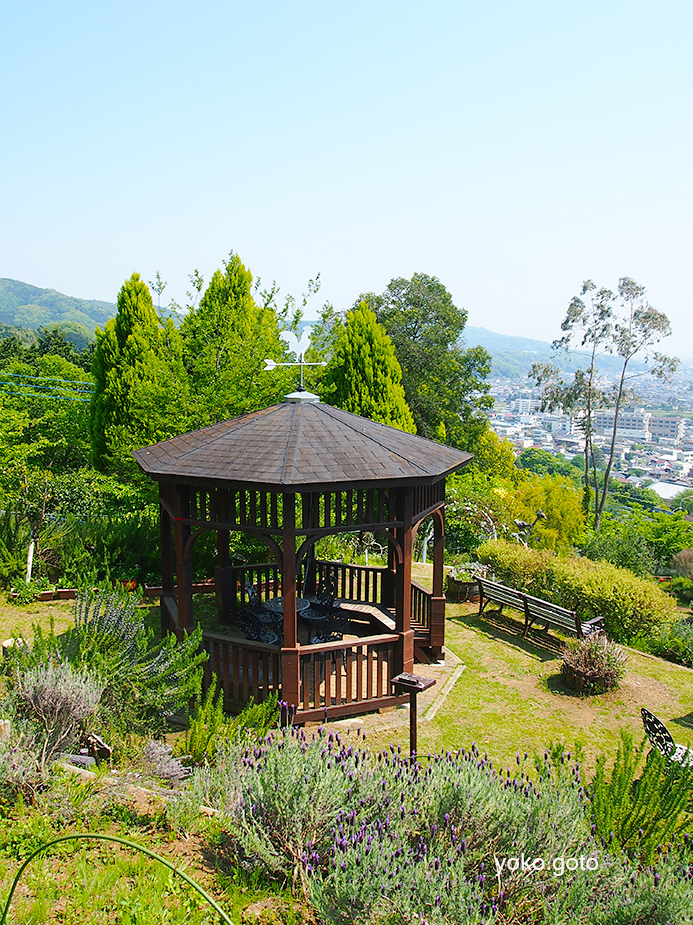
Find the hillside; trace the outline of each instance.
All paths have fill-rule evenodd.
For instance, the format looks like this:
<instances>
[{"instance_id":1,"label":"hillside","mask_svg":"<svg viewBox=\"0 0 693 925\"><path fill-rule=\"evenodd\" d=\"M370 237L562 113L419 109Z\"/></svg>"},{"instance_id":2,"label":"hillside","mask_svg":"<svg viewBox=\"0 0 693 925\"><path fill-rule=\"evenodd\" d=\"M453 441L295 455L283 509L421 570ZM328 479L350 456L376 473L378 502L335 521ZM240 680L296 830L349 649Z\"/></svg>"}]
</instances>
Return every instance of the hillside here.
<instances>
[{"instance_id":1,"label":"hillside","mask_svg":"<svg viewBox=\"0 0 693 925\"><path fill-rule=\"evenodd\" d=\"M585 358L576 352L569 355L555 356L550 343L522 337L499 334L484 328L467 326L464 332L464 341L469 348L478 345L484 347L492 356L492 376L497 377L520 378L528 375L533 362L553 362L566 372L573 371L580 366L584 366ZM600 371L604 373L613 373L620 370L621 362L618 357L604 356L599 359L597 364ZM632 369L645 369L644 364L635 361L632 365Z\"/></svg>"},{"instance_id":2,"label":"hillside","mask_svg":"<svg viewBox=\"0 0 693 925\"><path fill-rule=\"evenodd\" d=\"M107 320L116 314L116 304L95 300L88 300L71 297L51 289L41 289L17 280L2 278L0 282L0 323L26 329L35 329L51 324L75 323L84 326L92 335L97 325L103 328Z\"/></svg>"}]
</instances>

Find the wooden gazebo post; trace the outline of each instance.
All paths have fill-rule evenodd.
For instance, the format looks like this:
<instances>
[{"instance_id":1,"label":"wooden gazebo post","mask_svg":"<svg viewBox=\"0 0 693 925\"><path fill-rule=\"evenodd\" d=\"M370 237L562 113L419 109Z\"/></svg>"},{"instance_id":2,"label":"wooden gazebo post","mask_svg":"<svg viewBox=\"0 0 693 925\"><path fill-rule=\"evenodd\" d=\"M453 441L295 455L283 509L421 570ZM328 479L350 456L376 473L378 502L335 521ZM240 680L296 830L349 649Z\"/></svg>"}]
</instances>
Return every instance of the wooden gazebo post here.
<instances>
[{"instance_id":1,"label":"wooden gazebo post","mask_svg":"<svg viewBox=\"0 0 693 925\"><path fill-rule=\"evenodd\" d=\"M284 493L282 497L283 501L282 564L282 581L284 614L283 618L284 642L281 654L282 666L282 698L290 706L297 707L299 703L300 685L300 660L297 635L296 582L296 495L292 493Z\"/></svg>"},{"instance_id":2,"label":"wooden gazebo post","mask_svg":"<svg viewBox=\"0 0 693 925\"><path fill-rule=\"evenodd\" d=\"M436 657L440 657L444 643L445 621L444 570L444 522L441 510L433 513L434 531L433 570L433 593L431 601L430 647Z\"/></svg>"}]
</instances>

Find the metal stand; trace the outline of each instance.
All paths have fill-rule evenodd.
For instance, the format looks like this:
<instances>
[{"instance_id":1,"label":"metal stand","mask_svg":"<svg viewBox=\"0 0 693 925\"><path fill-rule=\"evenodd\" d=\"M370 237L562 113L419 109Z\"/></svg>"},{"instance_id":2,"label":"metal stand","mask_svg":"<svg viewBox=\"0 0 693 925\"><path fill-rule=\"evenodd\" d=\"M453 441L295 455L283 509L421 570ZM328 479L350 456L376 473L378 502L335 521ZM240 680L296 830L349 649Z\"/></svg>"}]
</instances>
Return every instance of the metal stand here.
<instances>
[{"instance_id":1,"label":"metal stand","mask_svg":"<svg viewBox=\"0 0 693 925\"><path fill-rule=\"evenodd\" d=\"M417 752L417 694L435 685L436 680L404 672L390 680L396 693L409 693L410 697L410 762L415 763Z\"/></svg>"}]
</instances>

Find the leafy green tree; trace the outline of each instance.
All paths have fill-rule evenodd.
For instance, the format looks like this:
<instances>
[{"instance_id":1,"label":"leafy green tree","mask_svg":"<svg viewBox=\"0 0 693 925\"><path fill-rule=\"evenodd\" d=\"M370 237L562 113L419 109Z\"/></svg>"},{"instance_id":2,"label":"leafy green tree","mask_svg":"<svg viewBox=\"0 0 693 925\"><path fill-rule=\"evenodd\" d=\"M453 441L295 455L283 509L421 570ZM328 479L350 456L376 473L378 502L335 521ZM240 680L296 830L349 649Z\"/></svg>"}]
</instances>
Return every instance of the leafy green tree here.
<instances>
[{"instance_id":1,"label":"leafy green tree","mask_svg":"<svg viewBox=\"0 0 693 925\"><path fill-rule=\"evenodd\" d=\"M533 523L539 510L546 516L535 523L528 544L537 548L567 550L581 535L584 529L584 515L581 504L581 499L574 482L560 475L537 475L528 472L525 478L519 480L513 492L513 498L519 512L519 518L528 523Z\"/></svg>"},{"instance_id":2,"label":"leafy green tree","mask_svg":"<svg viewBox=\"0 0 693 925\"><path fill-rule=\"evenodd\" d=\"M528 470L538 474L557 474L573 478L576 474L576 467L565 460L562 455L555 455L539 448L527 448L522 451L517 461L518 468Z\"/></svg>"},{"instance_id":3,"label":"leafy green tree","mask_svg":"<svg viewBox=\"0 0 693 925\"><path fill-rule=\"evenodd\" d=\"M467 451L474 455L467 471L477 470L487 478L513 481L517 471L515 451L511 442L506 439L500 439L494 431L488 425L484 428L479 428L472 436L466 447ZM443 438L440 442L445 442Z\"/></svg>"},{"instance_id":4,"label":"leafy green tree","mask_svg":"<svg viewBox=\"0 0 693 925\"><path fill-rule=\"evenodd\" d=\"M444 439L450 444L466 449L475 435L486 428L486 412L492 405L487 378L491 365L490 355L481 346L467 349L459 345L467 319L467 312L456 307L449 292L435 277L417 273L409 280L402 278L393 279L382 295L371 294L361 295L355 303L367 302L392 340L402 371L402 385L419 434L431 439Z\"/></svg>"},{"instance_id":5,"label":"leafy green tree","mask_svg":"<svg viewBox=\"0 0 693 925\"><path fill-rule=\"evenodd\" d=\"M454 474L446 479L446 550L453 555L460 554L467 558L473 557L478 546L487 540L508 536L514 527L513 519L516 515L512 488L510 484L488 477L477 470Z\"/></svg>"},{"instance_id":6,"label":"leafy green tree","mask_svg":"<svg viewBox=\"0 0 693 925\"><path fill-rule=\"evenodd\" d=\"M95 384L90 416L91 459L97 469L133 476L137 471L130 454L134 448L158 441L178 431L187 406L187 383L174 324L162 331L148 288L135 272L123 285L118 296L118 311L115 318L108 321L103 332L97 328L97 341L92 368Z\"/></svg>"},{"instance_id":7,"label":"leafy green tree","mask_svg":"<svg viewBox=\"0 0 693 925\"><path fill-rule=\"evenodd\" d=\"M693 514L693 489L685 489L672 498L670 503L673 510L679 509Z\"/></svg>"},{"instance_id":8,"label":"leafy green tree","mask_svg":"<svg viewBox=\"0 0 693 925\"><path fill-rule=\"evenodd\" d=\"M282 360L285 351L280 341L278 320L274 308L257 305L252 293L252 274L245 267L238 256L232 252L223 265L224 269L215 271L199 303L190 308L181 326L184 361L189 374L194 401L189 422L190 427L198 427L270 405L281 397L291 380L283 370L265 371L264 359Z\"/></svg>"},{"instance_id":9,"label":"leafy green tree","mask_svg":"<svg viewBox=\"0 0 693 925\"><path fill-rule=\"evenodd\" d=\"M366 304L362 304L347 314L346 324L341 326L330 361L326 370L322 385L324 399L342 409L414 434L416 428L401 385L402 372L390 338Z\"/></svg>"},{"instance_id":10,"label":"leafy green tree","mask_svg":"<svg viewBox=\"0 0 693 925\"><path fill-rule=\"evenodd\" d=\"M627 569L639 576L651 575L655 569L655 557L652 547L640 529L632 522L615 520L605 513L597 533L592 532L582 547L583 554L594 561L602 560Z\"/></svg>"}]
</instances>

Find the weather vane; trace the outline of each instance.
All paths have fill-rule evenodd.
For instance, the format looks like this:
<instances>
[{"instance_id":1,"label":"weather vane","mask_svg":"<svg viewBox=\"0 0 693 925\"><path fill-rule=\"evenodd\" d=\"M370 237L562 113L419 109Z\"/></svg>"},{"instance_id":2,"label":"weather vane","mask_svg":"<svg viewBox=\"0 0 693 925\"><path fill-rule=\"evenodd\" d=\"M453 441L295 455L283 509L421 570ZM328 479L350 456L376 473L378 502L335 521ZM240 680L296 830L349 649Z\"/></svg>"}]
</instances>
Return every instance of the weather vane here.
<instances>
[{"instance_id":1,"label":"weather vane","mask_svg":"<svg viewBox=\"0 0 693 925\"><path fill-rule=\"evenodd\" d=\"M310 345L310 336L312 331L312 327L307 327L303 330L300 340L292 331L284 331L280 333L281 339L286 343L288 350L296 355L297 360L292 362L284 362L278 363L270 359L265 359L265 370L268 371L278 367L300 367L300 388L304 389L304 366L327 366L326 362L306 362L304 358L306 352Z\"/></svg>"}]
</instances>

